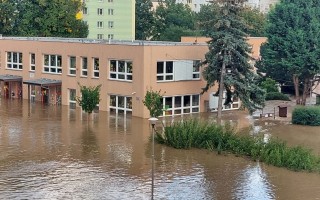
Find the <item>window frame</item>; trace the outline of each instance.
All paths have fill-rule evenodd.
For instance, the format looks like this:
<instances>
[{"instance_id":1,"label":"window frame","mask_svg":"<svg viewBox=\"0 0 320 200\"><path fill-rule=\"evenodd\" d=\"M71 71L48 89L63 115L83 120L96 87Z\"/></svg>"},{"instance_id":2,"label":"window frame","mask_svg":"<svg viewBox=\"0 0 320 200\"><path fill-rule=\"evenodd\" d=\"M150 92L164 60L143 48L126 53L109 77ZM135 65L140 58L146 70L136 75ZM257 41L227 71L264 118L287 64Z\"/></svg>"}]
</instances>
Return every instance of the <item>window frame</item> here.
<instances>
[{"instance_id":1,"label":"window frame","mask_svg":"<svg viewBox=\"0 0 320 200\"><path fill-rule=\"evenodd\" d=\"M200 94L187 94L185 95L165 96L162 99L162 104L164 109L163 113L163 117L164 116L180 115L185 114L200 113ZM177 101L178 98L180 98L180 102ZM189 101L187 101L187 98L189 98ZM197 100L193 99L197 97Z\"/></svg>"},{"instance_id":2,"label":"window frame","mask_svg":"<svg viewBox=\"0 0 320 200\"><path fill-rule=\"evenodd\" d=\"M23 70L23 56L22 52L15 52L11 51L13 52L6 52L7 55L6 60L6 69L15 70ZM9 58L10 56L10 60ZM15 60L16 58L16 62Z\"/></svg>"},{"instance_id":3,"label":"window frame","mask_svg":"<svg viewBox=\"0 0 320 200\"><path fill-rule=\"evenodd\" d=\"M97 21L97 28L101 29L104 28L104 24L103 21Z\"/></svg>"},{"instance_id":4,"label":"window frame","mask_svg":"<svg viewBox=\"0 0 320 200\"><path fill-rule=\"evenodd\" d=\"M157 61L157 82L165 82L174 81L174 61ZM162 73L158 73L158 65L159 63L163 63ZM169 73L167 69L167 63L170 63L168 62L172 63L172 67L171 71L173 71ZM167 77L169 77L172 76L172 79L167 79ZM162 77L162 79L158 79L161 77Z\"/></svg>"},{"instance_id":5,"label":"window frame","mask_svg":"<svg viewBox=\"0 0 320 200\"><path fill-rule=\"evenodd\" d=\"M58 74L62 74L62 56L58 54L43 54L43 73ZM48 56L48 65L46 65L46 56ZM54 63L53 65L52 63L52 58L55 58ZM49 70L47 71L46 72L46 67Z\"/></svg>"},{"instance_id":6,"label":"window frame","mask_svg":"<svg viewBox=\"0 0 320 200\"><path fill-rule=\"evenodd\" d=\"M100 63L100 59L96 57L92 58L93 65L92 66L93 71L92 76L94 78L99 78L99 73Z\"/></svg>"},{"instance_id":7,"label":"window frame","mask_svg":"<svg viewBox=\"0 0 320 200\"><path fill-rule=\"evenodd\" d=\"M81 56L81 77L88 77L88 58L83 56L82 58ZM86 60L84 63L84 58ZM85 65L85 69L84 67Z\"/></svg>"},{"instance_id":8,"label":"window frame","mask_svg":"<svg viewBox=\"0 0 320 200\"><path fill-rule=\"evenodd\" d=\"M72 76L76 76L76 56L69 56L68 62L69 60L69 66L68 75ZM74 59L74 63L73 64L72 59Z\"/></svg>"},{"instance_id":9,"label":"window frame","mask_svg":"<svg viewBox=\"0 0 320 200\"><path fill-rule=\"evenodd\" d=\"M36 55L37 54L33 53L28 54L30 55L30 69L29 70L34 72L36 69Z\"/></svg>"},{"instance_id":10,"label":"window frame","mask_svg":"<svg viewBox=\"0 0 320 200\"><path fill-rule=\"evenodd\" d=\"M97 8L97 15L100 16L104 15L104 11L103 8Z\"/></svg>"},{"instance_id":11,"label":"window frame","mask_svg":"<svg viewBox=\"0 0 320 200\"><path fill-rule=\"evenodd\" d=\"M132 82L133 78L133 61L131 60L122 60L110 59L109 62L109 78L110 80L114 80L123 81ZM124 62L124 67L123 65L124 71L120 69L120 63L123 62ZM115 67L114 65L113 61L114 63L115 61ZM124 77L125 78L120 78L120 77ZM130 65L131 67L131 68L129 67Z\"/></svg>"},{"instance_id":12,"label":"window frame","mask_svg":"<svg viewBox=\"0 0 320 200\"><path fill-rule=\"evenodd\" d=\"M121 113L128 114L132 114L132 97L130 96L124 96L120 95L110 94L109 97L109 112L114 112L114 110L116 114ZM124 106L119 105L119 98L123 98L123 101L122 105Z\"/></svg>"},{"instance_id":13,"label":"window frame","mask_svg":"<svg viewBox=\"0 0 320 200\"><path fill-rule=\"evenodd\" d=\"M69 109L75 109L76 107L76 102L77 104L76 99L76 89L69 88L68 91L68 101Z\"/></svg>"}]
</instances>

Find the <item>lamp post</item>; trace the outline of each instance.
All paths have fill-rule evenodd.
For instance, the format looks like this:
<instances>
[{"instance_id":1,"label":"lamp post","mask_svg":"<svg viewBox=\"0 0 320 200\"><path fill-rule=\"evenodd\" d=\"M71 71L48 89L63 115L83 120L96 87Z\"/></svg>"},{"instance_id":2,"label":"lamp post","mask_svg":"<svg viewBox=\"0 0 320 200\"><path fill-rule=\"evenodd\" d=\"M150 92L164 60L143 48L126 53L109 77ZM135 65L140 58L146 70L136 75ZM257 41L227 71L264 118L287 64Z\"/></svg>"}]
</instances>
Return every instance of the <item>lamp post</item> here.
<instances>
[{"instance_id":1,"label":"lamp post","mask_svg":"<svg viewBox=\"0 0 320 200\"><path fill-rule=\"evenodd\" d=\"M157 118L153 117L148 119L150 120L149 121L152 126L152 178L151 193L151 200L155 199L153 198L154 196L154 129L155 125L158 120Z\"/></svg>"}]
</instances>

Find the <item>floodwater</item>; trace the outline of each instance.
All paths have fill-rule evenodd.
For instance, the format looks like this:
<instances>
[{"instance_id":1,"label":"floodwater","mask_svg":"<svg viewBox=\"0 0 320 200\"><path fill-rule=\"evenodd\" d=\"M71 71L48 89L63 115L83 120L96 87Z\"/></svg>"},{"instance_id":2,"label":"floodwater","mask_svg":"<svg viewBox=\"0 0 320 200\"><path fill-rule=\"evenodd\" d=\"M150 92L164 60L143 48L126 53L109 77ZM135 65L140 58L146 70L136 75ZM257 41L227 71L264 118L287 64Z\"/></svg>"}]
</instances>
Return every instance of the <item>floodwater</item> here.
<instances>
[{"instance_id":1,"label":"floodwater","mask_svg":"<svg viewBox=\"0 0 320 200\"><path fill-rule=\"evenodd\" d=\"M149 139L151 131L148 120L134 117L127 117L110 115L106 112L94 113L89 120L85 113L81 113L79 109L70 111L68 107L43 106L39 104L30 104L26 101L0 99L0 199L87 199L98 200L137 199L151 199L151 151L152 145ZM155 143L155 166L154 199L173 200L227 200L231 199L248 200L267 200L271 199L296 200L309 200L320 199L320 174L315 173L295 172L280 168L270 166L243 158L230 155L218 155L214 152L194 149L190 150L179 150L160 145ZM265 121L260 123L256 122L239 111L224 115L226 119L243 129L253 123L260 130L285 140L291 145L301 144L313 149L316 154L320 154L320 132L318 127L305 127ZM212 115L208 115L204 118L210 119Z\"/></svg>"}]
</instances>

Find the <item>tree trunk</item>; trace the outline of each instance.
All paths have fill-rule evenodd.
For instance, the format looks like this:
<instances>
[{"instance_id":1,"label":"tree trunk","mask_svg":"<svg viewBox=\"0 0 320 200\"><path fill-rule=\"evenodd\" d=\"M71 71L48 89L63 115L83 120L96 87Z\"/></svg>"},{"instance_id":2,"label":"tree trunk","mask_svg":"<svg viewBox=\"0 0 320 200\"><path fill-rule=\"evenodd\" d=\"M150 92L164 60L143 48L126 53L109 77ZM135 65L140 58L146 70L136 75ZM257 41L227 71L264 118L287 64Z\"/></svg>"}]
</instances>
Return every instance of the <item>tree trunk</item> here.
<instances>
[{"instance_id":1,"label":"tree trunk","mask_svg":"<svg viewBox=\"0 0 320 200\"><path fill-rule=\"evenodd\" d=\"M299 105L301 104L299 89L299 77L297 75L293 75L293 80L295 92L296 104Z\"/></svg>"},{"instance_id":2,"label":"tree trunk","mask_svg":"<svg viewBox=\"0 0 320 200\"><path fill-rule=\"evenodd\" d=\"M221 124L222 112L222 105L223 107L222 103L224 90L224 79L226 68L225 70L226 66L225 68L225 63L223 63L222 66L220 78L219 87L219 94L218 105L217 122L219 124Z\"/></svg>"},{"instance_id":3,"label":"tree trunk","mask_svg":"<svg viewBox=\"0 0 320 200\"><path fill-rule=\"evenodd\" d=\"M311 80L309 78L305 78L304 83L303 94L302 98L301 105L306 105L306 101L307 97L310 93L311 89Z\"/></svg>"}]
</instances>

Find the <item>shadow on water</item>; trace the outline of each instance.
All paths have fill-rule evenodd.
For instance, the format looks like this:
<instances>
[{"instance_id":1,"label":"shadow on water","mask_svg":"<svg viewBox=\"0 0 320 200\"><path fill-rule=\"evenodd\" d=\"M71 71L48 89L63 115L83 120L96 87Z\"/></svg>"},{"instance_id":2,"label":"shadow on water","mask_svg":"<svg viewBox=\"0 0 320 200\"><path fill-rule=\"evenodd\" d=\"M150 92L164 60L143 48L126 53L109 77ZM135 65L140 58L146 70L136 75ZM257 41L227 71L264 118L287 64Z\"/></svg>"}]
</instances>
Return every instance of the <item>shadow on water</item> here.
<instances>
[{"instance_id":1,"label":"shadow on water","mask_svg":"<svg viewBox=\"0 0 320 200\"><path fill-rule=\"evenodd\" d=\"M15 101L0 99L0 199L134 199L150 199L151 189L151 145L150 140L151 130L148 120L129 116L111 115L107 112L93 113L90 119L79 109L72 110L65 106L44 106L37 104L30 104L26 101ZM320 174L298 173L266 165L230 155L218 155L214 152L196 149L186 150L173 149L159 144L155 144L155 199L242 199L246 200L257 199L316 199L320 197ZM268 131L275 136L284 139L290 144L303 144L319 152L319 147L315 145L320 141L319 134L316 129L271 122L267 123L253 120L243 111L224 113L224 120L235 125L240 131L253 124L263 131ZM192 115L203 120L215 120L215 116L211 112L199 115ZM189 118L190 116L165 118L166 123Z\"/></svg>"}]
</instances>

